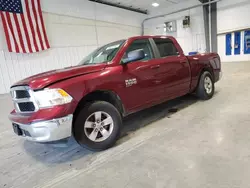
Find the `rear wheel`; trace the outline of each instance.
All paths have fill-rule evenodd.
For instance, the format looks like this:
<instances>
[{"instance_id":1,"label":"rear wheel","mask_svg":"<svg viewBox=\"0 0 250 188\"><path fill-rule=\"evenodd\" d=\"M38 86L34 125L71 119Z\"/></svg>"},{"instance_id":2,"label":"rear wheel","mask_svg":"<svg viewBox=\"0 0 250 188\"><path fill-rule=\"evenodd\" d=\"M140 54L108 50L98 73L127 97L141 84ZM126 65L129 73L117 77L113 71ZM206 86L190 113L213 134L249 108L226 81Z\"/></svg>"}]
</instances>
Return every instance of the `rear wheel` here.
<instances>
[{"instance_id":1,"label":"rear wheel","mask_svg":"<svg viewBox=\"0 0 250 188\"><path fill-rule=\"evenodd\" d=\"M80 112L76 118L73 133L76 140L80 145L88 148L88 149L97 151L104 150L114 145L119 136L121 127L122 125L122 121L121 116L117 109L111 104L107 102L101 101L97 101L89 104L84 107Z\"/></svg>"},{"instance_id":2,"label":"rear wheel","mask_svg":"<svg viewBox=\"0 0 250 188\"><path fill-rule=\"evenodd\" d=\"M196 92L197 96L203 100L207 100L212 98L214 94L214 88L215 90L214 83L211 73L210 75L210 72L206 71L204 72L203 72L200 78L198 87L197 88Z\"/></svg>"}]
</instances>

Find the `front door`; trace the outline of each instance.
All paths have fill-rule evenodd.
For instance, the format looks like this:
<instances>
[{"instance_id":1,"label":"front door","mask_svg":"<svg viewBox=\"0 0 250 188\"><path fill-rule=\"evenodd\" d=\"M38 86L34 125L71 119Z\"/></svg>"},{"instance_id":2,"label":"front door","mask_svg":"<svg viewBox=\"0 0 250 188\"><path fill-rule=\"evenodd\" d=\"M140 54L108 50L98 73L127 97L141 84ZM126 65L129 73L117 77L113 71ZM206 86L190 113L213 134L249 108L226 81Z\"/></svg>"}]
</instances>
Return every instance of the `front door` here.
<instances>
[{"instance_id":1,"label":"front door","mask_svg":"<svg viewBox=\"0 0 250 188\"><path fill-rule=\"evenodd\" d=\"M141 40L136 40L131 43L127 49L122 59L126 59L129 52L139 49L143 49L145 53L145 58L139 61L131 62L123 65L122 72L123 70L122 76L123 81L124 80L124 91L122 95L126 95L125 100L126 105L127 103L127 108L131 111L141 108L150 104L154 101L158 100L161 94L162 90L160 90L161 81L159 78L159 64L155 60L153 51L150 43L148 39L139 39Z\"/></svg>"}]
</instances>

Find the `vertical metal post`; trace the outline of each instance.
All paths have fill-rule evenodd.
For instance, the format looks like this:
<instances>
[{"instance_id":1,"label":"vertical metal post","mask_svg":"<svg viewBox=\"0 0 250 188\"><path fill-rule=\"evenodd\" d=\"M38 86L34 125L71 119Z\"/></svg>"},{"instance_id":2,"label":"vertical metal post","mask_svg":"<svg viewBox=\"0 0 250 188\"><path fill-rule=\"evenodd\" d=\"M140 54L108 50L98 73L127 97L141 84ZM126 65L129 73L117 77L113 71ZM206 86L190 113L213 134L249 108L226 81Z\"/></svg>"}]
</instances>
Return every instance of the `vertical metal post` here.
<instances>
[{"instance_id":1,"label":"vertical metal post","mask_svg":"<svg viewBox=\"0 0 250 188\"><path fill-rule=\"evenodd\" d=\"M204 5L203 8L203 14L204 22L205 36L206 48L206 52L210 52L211 51L210 48L211 50L210 45L210 36L209 21L209 5ZM207 0L198 0L202 3L206 3L209 1Z\"/></svg>"},{"instance_id":2,"label":"vertical metal post","mask_svg":"<svg viewBox=\"0 0 250 188\"><path fill-rule=\"evenodd\" d=\"M204 27L205 29L206 48L206 51L209 52L217 52L217 14L217 2L213 3L212 4L203 6ZM198 0L202 3L207 3L212 0Z\"/></svg>"},{"instance_id":3,"label":"vertical metal post","mask_svg":"<svg viewBox=\"0 0 250 188\"><path fill-rule=\"evenodd\" d=\"M218 48L217 33L217 3L214 3L210 5L211 7L211 13L210 11L211 17L211 46L212 52L218 52Z\"/></svg>"}]
</instances>

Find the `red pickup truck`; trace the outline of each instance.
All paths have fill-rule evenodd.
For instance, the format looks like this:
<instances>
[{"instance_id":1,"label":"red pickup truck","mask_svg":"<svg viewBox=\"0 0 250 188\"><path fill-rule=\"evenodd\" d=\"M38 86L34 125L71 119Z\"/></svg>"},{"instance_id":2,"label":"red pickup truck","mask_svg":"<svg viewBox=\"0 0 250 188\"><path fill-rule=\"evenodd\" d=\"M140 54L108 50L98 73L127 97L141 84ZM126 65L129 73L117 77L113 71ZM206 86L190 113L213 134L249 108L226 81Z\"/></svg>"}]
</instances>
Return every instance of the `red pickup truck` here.
<instances>
[{"instance_id":1,"label":"red pickup truck","mask_svg":"<svg viewBox=\"0 0 250 188\"><path fill-rule=\"evenodd\" d=\"M77 66L46 72L30 77L18 82L11 87L11 94L14 104L15 109L11 112L9 116L16 134L30 140L38 142L49 142L56 141L67 138L73 135L77 142L81 145L93 150L103 150L112 146L118 138L122 125L122 118L127 115L172 99L191 93L196 93L197 96L204 100L210 99L214 93L214 83L220 79L221 73L221 66L220 57L215 53L199 54L191 56L185 56L182 49L174 37L158 36L140 36L130 38L126 40L121 40L102 46L83 59Z\"/></svg>"}]
</instances>

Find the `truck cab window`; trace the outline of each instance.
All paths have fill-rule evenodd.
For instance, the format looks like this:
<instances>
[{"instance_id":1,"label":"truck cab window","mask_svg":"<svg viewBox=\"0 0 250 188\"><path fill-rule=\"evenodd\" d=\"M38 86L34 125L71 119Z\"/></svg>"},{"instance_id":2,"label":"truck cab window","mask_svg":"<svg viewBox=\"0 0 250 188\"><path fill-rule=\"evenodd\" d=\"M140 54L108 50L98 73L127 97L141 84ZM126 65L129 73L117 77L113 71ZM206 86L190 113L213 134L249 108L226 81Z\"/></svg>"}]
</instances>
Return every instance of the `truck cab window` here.
<instances>
[{"instance_id":1,"label":"truck cab window","mask_svg":"<svg viewBox=\"0 0 250 188\"><path fill-rule=\"evenodd\" d=\"M149 60L153 58L153 54L152 50L151 45L148 39L142 39L140 40L136 40L132 42L124 54L123 58L122 59L122 60L128 58L128 56L127 56L129 52L140 49L143 49L145 53L145 58L140 61L142 61Z\"/></svg>"},{"instance_id":2,"label":"truck cab window","mask_svg":"<svg viewBox=\"0 0 250 188\"><path fill-rule=\"evenodd\" d=\"M125 41L126 40L121 40L103 46L97 49L93 52L84 58L79 64L80 65L86 65L95 64L104 63L110 61L114 58L116 54L119 50L122 45Z\"/></svg>"},{"instance_id":3,"label":"truck cab window","mask_svg":"<svg viewBox=\"0 0 250 188\"><path fill-rule=\"evenodd\" d=\"M161 57L173 56L177 56L179 54L178 51L173 43L170 39L154 38L154 41L159 51Z\"/></svg>"}]
</instances>

